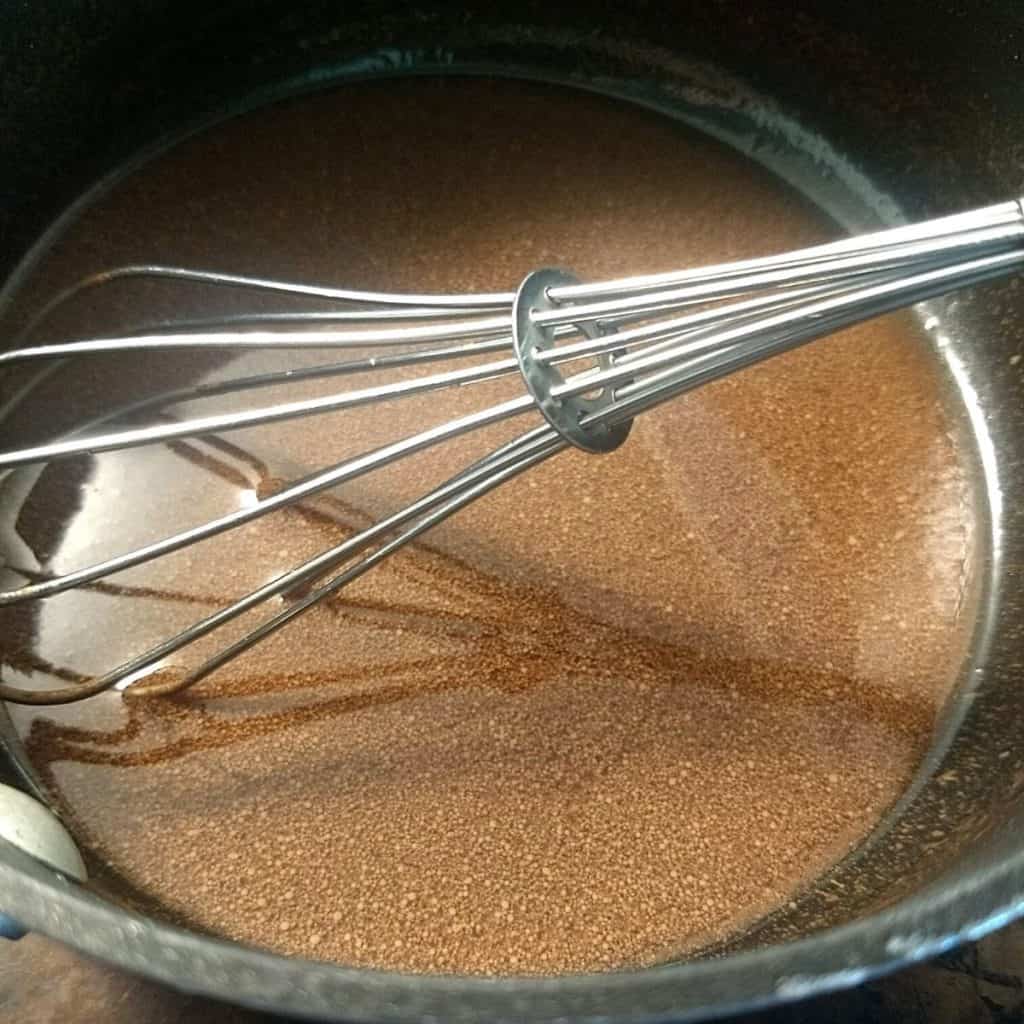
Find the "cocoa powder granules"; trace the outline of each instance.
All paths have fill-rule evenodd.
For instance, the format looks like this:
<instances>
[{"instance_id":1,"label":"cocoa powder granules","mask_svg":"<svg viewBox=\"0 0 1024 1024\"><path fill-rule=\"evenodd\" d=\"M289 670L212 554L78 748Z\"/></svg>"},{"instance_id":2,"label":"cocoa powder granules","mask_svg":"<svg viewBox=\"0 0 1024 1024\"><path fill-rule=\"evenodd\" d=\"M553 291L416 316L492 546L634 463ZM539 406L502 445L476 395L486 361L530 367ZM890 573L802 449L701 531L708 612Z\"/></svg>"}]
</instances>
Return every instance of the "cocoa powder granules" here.
<instances>
[{"instance_id":1,"label":"cocoa powder granules","mask_svg":"<svg viewBox=\"0 0 1024 1024\"><path fill-rule=\"evenodd\" d=\"M954 678L969 621L972 544L969 488L952 441L935 361L908 315L863 326L695 393L638 421L627 446L606 459L568 453L497 492L180 699L126 699L115 693L71 708L14 712L33 765L99 863L98 883L167 918L284 953L414 971L558 973L657 962L709 944L784 903L860 841L907 785ZM399 290L505 289L538 264L566 265L593 277L756 255L835 233L799 196L744 158L661 117L604 99L520 82L453 80L363 85L280 105L209 130L128 177L62 237L23 296L23 307L89 268L144 259ZM34 686L108 667L413 495L509 434L493 430L96 588L62 596L26 620L5 611L5 677ZM20 524L61 570L224 511L303 472L512 393L514 381L170 448L98 457L69 497L57 487ZM64 327L72 332L180 309L183 299L157 287L68 312ZM172 371L149 361L78 368L77 410ZM232 368L265 370L271 357L251 356ZM181 374L224 373L224 367L182 365ZM223 308L244 308L253 299L217 297Z\"/></svg>"}]
</instances>

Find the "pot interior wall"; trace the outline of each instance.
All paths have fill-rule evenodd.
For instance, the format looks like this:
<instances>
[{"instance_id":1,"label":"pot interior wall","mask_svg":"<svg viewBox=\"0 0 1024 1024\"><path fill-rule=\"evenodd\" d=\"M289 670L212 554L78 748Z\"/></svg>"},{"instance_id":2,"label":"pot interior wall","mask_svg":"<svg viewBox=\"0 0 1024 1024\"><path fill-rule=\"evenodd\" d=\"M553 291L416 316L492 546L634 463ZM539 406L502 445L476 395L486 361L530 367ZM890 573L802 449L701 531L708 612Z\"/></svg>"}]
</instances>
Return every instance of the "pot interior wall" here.
<instances>
[{"instance_id":1,"label":"pot interior wall","mask_svg":"<svg viewBox=\"0 0 1024 1024\"><path fill-rule=\"evenodd\" d=\"M1 66L8 159L0 189L0 270L7 272L67 201L138 146L283 81L301 79L315 87L318 73L361 58L369 71L400 65L407 53L428 64L455 53L466 63L553 67L565 75L647 81L688 68L695 89L715 90L722 79L709 66L734 74L837 149L849 174L862 173L878 188L878 218L943 212L1007 198L1020 188L1024 143L1010 131L1024 94L1012 53L1021 29L1010 5L986 4L939 14L923 3L898 4L881 11L790 4L766 10L728 3L445 5L228 3L204 6L145 1L66 4L47 10L6 3L0 11ZM1023 632L1019 570L1024 561L1022 342L1024 289L1013 281L938 306L954 355L984 414L974 420L962 409L958 429L980 436L990 507L990 583L980 601L986 625L979 632L957 705L922 783L875 839L794 903L729 947L762 945L856 918L942 880L964 879L1016 850L1015 830L1024 820L1024 691L1019 684Z\"/></svg>"}]
</instances>

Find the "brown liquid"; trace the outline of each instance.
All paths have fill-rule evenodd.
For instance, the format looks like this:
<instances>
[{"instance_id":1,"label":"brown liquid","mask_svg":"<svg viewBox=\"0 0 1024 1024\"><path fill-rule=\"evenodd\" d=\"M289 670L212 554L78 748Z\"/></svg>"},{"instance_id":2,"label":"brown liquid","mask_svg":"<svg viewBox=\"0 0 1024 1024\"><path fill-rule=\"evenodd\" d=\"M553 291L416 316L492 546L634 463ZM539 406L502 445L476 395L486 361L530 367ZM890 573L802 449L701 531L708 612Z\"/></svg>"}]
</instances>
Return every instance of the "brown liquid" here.
<instances>
[{"instance_id":1,"label":"brown liquid","mask_svg":"<svg viewBox=\"0 0 1024 1024\"><path fill-rule=\"evenodd\" d=\"M115 693L70 708L14 713L32 762L82 840L121 881L166 917L282 952L417 971L560 972L658 961L725 936L787 900L859 842L908 783L962 656L972 548L968 488L947 430L933 358L906 315L864 326L699 391L639 420L626 447L606 459L567 453L488 497L182 698L125 701ZM814 209L755 165L668 120L591 96L508 82L449 80L366 85L285 104L210 130L128 178L63 237L21 299L22 310L85 271L116 263L152 260L393 290L505 290L535 265L561 264L594 278L760 254L833 235ZM100 457L44 474L5 541L9 559L59 571L199 521L314 468L517 391L515 381L161 449ZM422 490L524 424L464 440L228 536L33 609L4 612L5 680L39 687L104 670ZM66 422L62 388L74 381L76 416L133 390L224 371L213 364L153 359L82 364L41 385L31 402L47 433ZM156 286L81 303L56 326L76 335L143 315L253 307L252 297L176 293ZM290 365L284 356L237 359L234 370ZM160 671L173 674L215 646L207 641Z\"/></svg>"}]
</instances>

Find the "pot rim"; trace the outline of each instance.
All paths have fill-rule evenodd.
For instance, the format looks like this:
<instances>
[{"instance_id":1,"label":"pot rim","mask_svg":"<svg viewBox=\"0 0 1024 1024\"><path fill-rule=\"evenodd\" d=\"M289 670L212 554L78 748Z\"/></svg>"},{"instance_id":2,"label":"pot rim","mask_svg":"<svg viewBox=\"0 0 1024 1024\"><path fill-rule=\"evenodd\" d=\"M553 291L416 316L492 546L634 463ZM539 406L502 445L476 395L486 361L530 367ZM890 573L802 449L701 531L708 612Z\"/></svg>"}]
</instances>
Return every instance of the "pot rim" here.
<instances>
[{"instance_id":1,"label":"pot rim","mask_svg":"<svg viewBox=\"0 0 1024 1024\"><path fill-rule=\"evenodd\" d=\"M572 1021L672 1019L682 1021L810 997L846 988L981 937L1024 914L1024 849L951 885L940 879L893 907L809 937L718 958L611 973L491 978L453 975L406 974L288 957L186 930L116 906L0 841L0 888L4 893L4 910L25 926L116 966L185 991L306 1017L334 1016L353 1021L403 1022L442 1019L453 1021Z\"/></svg>"}]
</instances>

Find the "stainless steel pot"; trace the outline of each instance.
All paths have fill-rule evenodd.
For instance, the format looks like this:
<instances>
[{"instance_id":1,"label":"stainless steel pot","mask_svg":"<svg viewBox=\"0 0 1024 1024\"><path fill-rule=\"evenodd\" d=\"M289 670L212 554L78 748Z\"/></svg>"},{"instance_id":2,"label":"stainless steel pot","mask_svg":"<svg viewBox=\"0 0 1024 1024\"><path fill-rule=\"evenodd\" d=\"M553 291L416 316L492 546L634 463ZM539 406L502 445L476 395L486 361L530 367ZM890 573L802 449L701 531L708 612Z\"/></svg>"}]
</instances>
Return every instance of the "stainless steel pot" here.
<instances>
[{"instance_id":1,"label":"stainless steel pot","mask_svg":"<svg viewBox=\"0 0 1024 1024\"><path fill-rule=\"evenodd\" d=\"M579 4L522 0L518 3L272 2L169 3L165 0L96 0L28 5L0 2L0 138L0 269L15 289L26 253L69 202L132 153L272 95L314 87L331 77L481 69L538 76L626 94L643 103L675 105L677 113L756 153L843 218L874 221L933 214L1017 195L1024 185L1020 115L1024 107L1024 9L994 0L938 6L913 0L888 5L692 3ZM187 932L117 907L0 841L0 908L20 922L97 957L180 988L291 1013L366 1021L688 1019L835 990L973 938L1024 912L1024 580L1024 287L1015 282L937 307L971 408L964 407L959 427L973 436L978 450L987 557L978 626L957 699L938 734L933 754L893 816L868 844L792 905L711 958L622 973L544 979L408 976L288 959ZM12 741L0 766L4 778L25 785Z\"/></svg>"}]
</instances>

